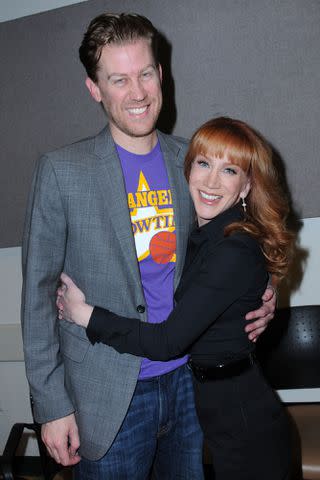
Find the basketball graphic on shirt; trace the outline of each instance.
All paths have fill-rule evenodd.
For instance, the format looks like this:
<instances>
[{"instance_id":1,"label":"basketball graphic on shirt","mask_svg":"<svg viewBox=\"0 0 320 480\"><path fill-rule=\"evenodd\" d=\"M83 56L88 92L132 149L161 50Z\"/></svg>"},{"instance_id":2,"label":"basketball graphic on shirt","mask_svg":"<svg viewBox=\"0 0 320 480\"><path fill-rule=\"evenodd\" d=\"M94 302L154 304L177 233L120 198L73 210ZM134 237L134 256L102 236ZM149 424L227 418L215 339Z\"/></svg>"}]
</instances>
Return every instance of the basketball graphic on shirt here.
<instances>
[{"instance_id":1,"label":"basketball graphic on shirt","mask_svg":"<svg viewBox=\"0 0 320 480\"><path fill-rule=\"evenodd\" d=\"M150 242L149 248L151 256L155 263L161 264L165 264L170 262L175 254L176 250L176 237L175 233L167 231L162 231L153 236Z\"/></svg>"}]
</instances>

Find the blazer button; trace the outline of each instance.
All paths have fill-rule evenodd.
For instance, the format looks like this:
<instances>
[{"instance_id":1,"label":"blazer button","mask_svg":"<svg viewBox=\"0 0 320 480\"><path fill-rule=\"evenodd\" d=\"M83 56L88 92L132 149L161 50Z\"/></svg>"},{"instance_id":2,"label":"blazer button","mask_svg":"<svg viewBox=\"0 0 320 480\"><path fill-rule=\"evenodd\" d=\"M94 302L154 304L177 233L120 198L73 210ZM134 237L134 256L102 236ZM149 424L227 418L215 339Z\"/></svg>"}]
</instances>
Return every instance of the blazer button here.
<instances>
[{"instance_id":1,"label":"blazer button","mask_svg":"<svg viewBox=\"0 0 320 480\"><path fill-rule=\"evenodd\" d=\"M138 305L136 310L137 310L138 313L144 313L145 311L145 307L142 305Z\"/></svg>"}]
</instances>

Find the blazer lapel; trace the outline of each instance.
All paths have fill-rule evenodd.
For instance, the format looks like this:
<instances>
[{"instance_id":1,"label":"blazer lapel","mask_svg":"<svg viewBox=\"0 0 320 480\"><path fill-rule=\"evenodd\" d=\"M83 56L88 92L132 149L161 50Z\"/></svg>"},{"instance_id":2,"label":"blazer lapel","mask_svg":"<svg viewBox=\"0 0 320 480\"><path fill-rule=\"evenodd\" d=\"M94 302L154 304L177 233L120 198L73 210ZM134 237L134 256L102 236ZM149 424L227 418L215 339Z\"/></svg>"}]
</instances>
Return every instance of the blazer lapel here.
<instances>
[{"instance_id":1,"label":"blazer lapel","mask_svg":"<svg viewBox=\"0 0 320 480\"><path fill-rule=\"evenodd\" d=\"M135 246L130 215L127 202L127 196L121 166L109 128L105 127L95 138L94 152L100 160L100 172L98 176L99 187L105 202L106 210L112 209L111 221L119 241L119 245L128 269L136 285L142 289L140 275ZM188 236L192 222L193 210L183 170L184 151L170 136L164 135L158 131L158 137L166 166L172 195L174 212L177 243L177 256L175 270L174 289L178 285L183 269Z\"/></svg>"},{"instance_id":2,"label":"blazer lapel","mask_svg":"<svg viewBox=\"0 0 320 480\"><path fill-rule=\"evenodd\" d=\"M185 152L172 138L158 132L158 136L160 143L166 166L172 195L175 221L177 245L176 250L177 253L175 271L174 286L175 290L178 285L182 272L185 256L189 232L192 220L193 211L188 189L183 170L183 164Z\"/></svg>"},{"instance_id":3,"label":"blazer lapel","mask_svg":"<svg viewBox=\"0 0 320 480\"><path fill-rule=\"evenodd\" d=\"M111 212L111 221L119 241L119 246L122 251L124 261L128 270L131 274L135 285L141 286L140 273L138 265L130 215L127 202L127 195L125 187L121 165L115 147L111 134L107 126L97 136L95 140L95 154L100 158L100 173L98 176L99 187L102 195L105 201L105 210Z\"/></svg>"}]
</instances>

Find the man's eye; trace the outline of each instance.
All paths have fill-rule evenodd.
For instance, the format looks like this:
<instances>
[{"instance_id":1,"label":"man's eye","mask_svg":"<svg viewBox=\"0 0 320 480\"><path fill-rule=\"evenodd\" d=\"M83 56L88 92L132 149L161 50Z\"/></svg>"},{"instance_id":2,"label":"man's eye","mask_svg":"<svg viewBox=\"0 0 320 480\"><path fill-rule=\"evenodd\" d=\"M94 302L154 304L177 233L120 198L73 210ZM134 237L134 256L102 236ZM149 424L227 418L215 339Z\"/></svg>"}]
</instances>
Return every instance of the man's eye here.
<instances>
[{"instance_id":1,"label":"man's eye","mask_svg":"<svg viewBox=\"0 0 320 480\"><path fill-rule=\"evenodd\" d=\"M117 79L113 80L113 82L115 85L119 85L120 86L124 84L125 83L125 79L121 78L122 79Z\"/></svg>"},{"instance_id":2,"label":"man's eye","mask_svg":"<svg viewBox=\"0 0 320 480\"><path fill-rule=\"evenodd\" d=\"M146 78L150 78L152 76L152 72L151 71L147 71L142 73L142 77L148 79Z\"/></svg>"}]
</instances>

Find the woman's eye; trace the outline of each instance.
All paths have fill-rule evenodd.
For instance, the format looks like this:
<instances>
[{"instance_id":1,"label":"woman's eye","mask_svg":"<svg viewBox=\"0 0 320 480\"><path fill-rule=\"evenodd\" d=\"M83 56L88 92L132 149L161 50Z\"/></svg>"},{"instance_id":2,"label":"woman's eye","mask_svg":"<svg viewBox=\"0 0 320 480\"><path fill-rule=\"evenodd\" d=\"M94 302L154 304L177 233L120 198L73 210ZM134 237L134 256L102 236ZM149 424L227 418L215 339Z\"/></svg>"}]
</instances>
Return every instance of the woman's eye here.
<instances>
[{"instance_id":1,"label":"woman's eye","mask_svg":"<svg viewBox=\"0 0 320 480\"><path fill-rule=\"evenodd\" d=\"M226 167L224 171L229 174L232 175L236 175L237 173L237 172L234 168L228 167L227 169Z\"/></svg>"},{"instance_id":2,"label":"woman's eye","mask_svg":"<svg viewBox=\"0 0 320 480\"><path fill-rule=\"evenodd\" d=\"M207 162L204 160L198 160L197 163L199 166L206 167L208 166L208 162Z\"/></svg>"}]
</instances>

